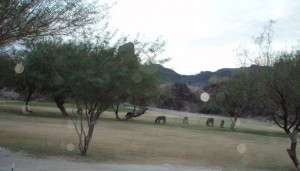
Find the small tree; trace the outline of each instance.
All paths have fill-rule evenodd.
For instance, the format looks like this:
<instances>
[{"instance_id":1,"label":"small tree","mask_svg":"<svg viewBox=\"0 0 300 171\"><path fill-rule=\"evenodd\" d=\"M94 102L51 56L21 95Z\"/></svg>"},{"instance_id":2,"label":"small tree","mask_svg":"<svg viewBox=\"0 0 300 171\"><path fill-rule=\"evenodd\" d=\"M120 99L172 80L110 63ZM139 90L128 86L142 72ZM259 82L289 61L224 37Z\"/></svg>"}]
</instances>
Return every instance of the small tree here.
<instances>
[{"instance_id":1,"label":"small tree","mask_svg":"<svg viewBox=\"0 0 300 171\"><path fill-rule=\"evenodd\" d=\"M87 42L83 43L76 44L76 49L77 55L71 56L67 63L68 67L75 69L70 74L67 81L71 88L72 96L75 100L78 108L78 111L73 119L79 139L79 148L81 152L81 155L85 156L92 138L94 129L98 119L99 119L101 114L110 106L115 102L115 98L118 93L118 88L123 85L126 85L126 79L130 73L130 67L137 61L132 59L136 56L130 56L126 58L116 55L115 48L109 48L100 44L94 44ZM88 128L84 128L86 124ZM87 124L84 123L86 120Z\"/></svg>"},{"instance_id":2,"label":"small tree","mask_svg":"<svg viewBox=\"0 0 300 171\"><path fill-rule=\"evenodd\" d=\"M32 96L36 89L36 85L34 81L36 78L34 71L29 69L30 67L25 69L23 65L27 65L27 61L26 58L23 58L23 52L21 52L13 48L6 50L3 48L0 55L0 69L1 67L0 75L1 79L0 84L0 88L4 87L7 88L12 89L25 96L25 106L26 112L32 112L28 110L28 104ZM22 67L18 69L19 68L17 66ZM18 64L20 65L15 65Z\"/></svg>"},{"instance_id":3,"label":"small tree","mask_svg":"<svg viewBox=\"0 0 300 171\"><path fill-rule=\"evenodd\" d=\"M116 56L119 58L119 62L115 65L124 65L124 63L127 63L131 65L128 68L127 74L123 79L123 85L119 85L117 89L115 90L117 91L114 104L112 104L112 107L118 120L122 120L119 116L118 111L119 113L119 108L120 104L126 101L128 101L131 91L131 87L132 87L134 83L133 76L136 72L137 73L141 65L140 65L138 57L135 53L135 49L133 43L130 42L123 45L118 48L118 51Z\"/></svg>"},{"instance_id":4,"label":"small tree","mask_svg":"<svg viewBox=\"0 0 300 171\"><path fill-rule=\"evenodd\" d=\"M263 78L266 92L265 100L266 104L270 110L273 118L278 127L282 128L288 136L291 142L291 147L287 151L295 166L299 171L300 169L299 162L297 158L296 152L297 140L297 133L299 132L300 120L300 79L299 75L300 71L299 69L300 65L300 56L295 54L281 54L271 68L266 68L261 72L264 74L262 78Z\"/></svg>"},{"instance_id":5,"label":"small tree","mask_svg":"<svg viewBox=\"0 0 300 171\"><path fill-rule=\"evenodd\" d=\"M138 117L144 114L148 108L146 107L154 103L154 101L158 99L158 89L159 83L155 72L152 65L150 65L144 64L146 65L142 65L138 72L134 75L133 75L132 79L134 80L134 83L131 88L130 92L129 101L134 107L133 112L131 113L134 113L125 119L129 119L133 117Z\"/></svg>"},{"instance_id":6,"label":"small tree","mask_svg":"<svg viewBox=\"0 0 300 171\"><path fill-rule=\"evenodd\" d=\"M215 96L218 105L223 107L223 108L231 117L231 127L232 131L234 129L239 115L247 109L250 104L254 102L257 98L259 91L258 93L257 88L255 85L255 81L252 76L249 70L245 70L244 68L241 68L233 77L223 84L222 84L220 89L217 92Z\"/></svg>"},{"instance_id":7,"label":"small tree","mask_svg":"<svg viewBox=\"0 0 300 171\"><path fill-rule=\"evenodd\" d=\"M65 100L68 96L70 90L67 86L65 77L70 70L68 68L64 68L63 64L64 60L67 60L68 56L75 52L73 47L68 44L63 44L59 39L54 41L45 41L34 44L31 49L27 49L22 60L23 65L25 69L23 73L18 77L18 90L27 94L26 103L26 107L32 95L35 91L45 96L49 96L52 97L63 116L69 116L63 105Z\"/></svg>"},{"instance_id":8,"label":"small tree","mask_svg":"<svg viewBox=\"0 0 300 171\"><path fill-rule=\"evenodd\" d=\"M120 102L124 102L126 101L130 103L133 105L133 109L132 114L125 118L123 120L128 120L129 119L133 117L138 117L144 114L148 105L154 103L154 102L158 97L158 82L155 71L153 69L151 65L140 65L139 68L134 74L130 75L129 82L127 79L126 82L126 87L121 87L117 90L121 90L117 96L116 102L114 107L113 108L114 111L118 120L122 120L121 118L119 118L118 113L118 109Z\"/></svg>"},{"instance_id":9,"label":"small tree","mask_svg":"<svg viewBox=\"0 0 300 171\"><path fill-rule=\"evenodd\" d=\"M297 138L297 134L299 130L300 123L299 118L300 106L299 108L300 100L300 79L299 75L300 61L299 53L294 53L292 52L275 54L272 48L273 31L272 27L275 22L272 19L264 28L263 32L256 38L255 42L258 48L258 52L253 54L251 61L255 63L258 67L256 69L257 73L256 78L259 78L256 83L260 86L261 92L263 92L260 103L257 105L262 105L266 107L270 113L278 127L282 128L287 135L291 142L291 146L287 151L297 170L300 170L299 162L296 154Z\"/></svg>"},{"instance_id":10,"label":"small tree","mask_svg":"<svg viewBox=\"0 0 300 171\"><path fill-rule=\"evenodd\" d=\"M128 74L126 79L124 79L124 84L119 87L115 102L112 107L118 120L127 120L132 117L136 117L140 116L145 113L146 106L152 103L154 99L156 99L158 83L157 77L152 64L155 63L163 63L168 61L169 59L165 59L157 60L158 55L162 53L164 49L166 42L159 37L153 41L147 41L139 40L139 36L131 43L127 43L121 46L118 51L117 55L129 62L129 56L133 56L132 60L134 60L129 68ZM132 114L128 117L121 119L118 114L119 110L119 105L124 102L129 102L133 105L133 109ZM138 110L135 109L138 108Z\"/></svg>"}]
</instances>

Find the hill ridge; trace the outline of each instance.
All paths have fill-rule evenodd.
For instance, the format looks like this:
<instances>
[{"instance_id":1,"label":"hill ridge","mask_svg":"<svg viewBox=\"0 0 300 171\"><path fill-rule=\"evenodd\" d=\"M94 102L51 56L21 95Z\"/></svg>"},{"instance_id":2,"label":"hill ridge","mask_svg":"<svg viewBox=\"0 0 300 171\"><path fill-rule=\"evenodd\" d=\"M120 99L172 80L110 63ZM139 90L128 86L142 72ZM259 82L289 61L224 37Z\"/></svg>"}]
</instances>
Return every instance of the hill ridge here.
<instances>
[{"instance_id":1,"label":"hill ridge","mask_svg":"<svg viewBox=\"0 0 300 171\"><path fill-rule=\"evenodd\" d=\"M210 71L201 71L200 73L193 75L183 75L179 74L173 70L165 67L159 64L153 64L153 65L155 69L158 74L162 84L184 83L188 85L194 86L203 87L207 86L211 82L218 79L225 79L232 76L232 74L239 68L222 68L214 72Z\"/></svg>"}]
</instances>

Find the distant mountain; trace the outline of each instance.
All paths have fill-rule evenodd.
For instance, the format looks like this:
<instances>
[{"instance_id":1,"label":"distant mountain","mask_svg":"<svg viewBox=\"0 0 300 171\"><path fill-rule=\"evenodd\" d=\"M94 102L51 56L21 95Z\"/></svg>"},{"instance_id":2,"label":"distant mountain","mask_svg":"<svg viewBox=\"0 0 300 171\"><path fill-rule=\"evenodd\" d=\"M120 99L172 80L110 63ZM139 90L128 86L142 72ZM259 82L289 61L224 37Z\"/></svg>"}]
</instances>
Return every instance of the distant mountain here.
<instances>
[{"instance_id":1,"label":"distant mountain","mask_svg":"<svg viewBox=\"0 0 300 171\"><path fill-rule=\"evenodd\" d=\"M184 83L191 86L193 86L204 87L208 85L210 81L212 81L218 79L225 79L231 76L237 69L227 68L220 69L215 72L205 71L198 73L200 74L192 75L181 75L170 69L166 68L161 65L157 64L154 64L154 67L158 74L163 85L164 84Z\"/></svg>"}]
</instances>

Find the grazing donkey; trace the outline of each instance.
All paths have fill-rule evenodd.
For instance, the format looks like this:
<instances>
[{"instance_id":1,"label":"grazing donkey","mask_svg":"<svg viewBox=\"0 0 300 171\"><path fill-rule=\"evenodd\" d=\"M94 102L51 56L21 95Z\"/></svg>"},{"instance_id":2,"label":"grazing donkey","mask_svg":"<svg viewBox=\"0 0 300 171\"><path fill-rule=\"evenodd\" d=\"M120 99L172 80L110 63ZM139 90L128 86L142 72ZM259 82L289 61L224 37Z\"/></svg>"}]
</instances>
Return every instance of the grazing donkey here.
<instances>
[{"instance_id":1,"label":"grazing donkey","mask_svg":"<svg viewBox=\"0 0 300 171\"><path fill-rule=\"evenodd\" d=\"M183 120L183 124L188 124L188 117L184 117Z\"/></svg>"},{"instance_id":2,"label":"grazing donkey","mask_svg":"<svg viewBox=\"0 0 300 171\"><path fill-rule=\"evenodd\" d=\"M161 119L162 120L164 125L165 123L166 125L166 117L164 116L158 116L155 120L156 125L157 124L160 124Z\"/></svg>"},{"instance_id":3,"label":"grazing donkey","mask_svg":"<svg viewBox=\"0 0 300 171\"><path fill-rule=\"evenodd\" d=\"M206 125L209 127L213 127L214 123L214 118L208 118L206 122Z\"/></svg>"}]
</instances>

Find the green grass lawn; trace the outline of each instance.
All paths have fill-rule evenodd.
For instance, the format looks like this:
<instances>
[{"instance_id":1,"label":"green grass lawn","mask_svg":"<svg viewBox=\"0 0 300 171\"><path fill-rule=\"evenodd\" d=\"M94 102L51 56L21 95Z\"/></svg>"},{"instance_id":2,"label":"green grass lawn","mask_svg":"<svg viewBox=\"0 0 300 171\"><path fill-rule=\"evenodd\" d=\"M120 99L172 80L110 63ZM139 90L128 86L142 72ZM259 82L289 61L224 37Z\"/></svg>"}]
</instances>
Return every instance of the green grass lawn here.
<instances>
[{"instance_id":1,"label":"green grass lawn","mask_svg":"<svg viewBox=\"0 0 300 171\"><path fill-rule=\"evenodd\" d=\"M43 102L31 101L33 102L29 102L29 106L32 107L44 107L55 108L57 107L55 103L53 102ZM1 101L0 99L0 106L17 106L21 107L25 105L25 102L23 101ZM129 107L131 106L121 105L120 104L119 111L124 112L129 112L133 110ZM64 104L65 108L70 108L68 109L76 108L76 105L73 103L66 103ZM114 110L110 107L107 111L112 111Z\"/></svg>"},{"instance_id":2,"label":"green grass lawn","mask_svg":"<svg viewBox=\"0 0 300 171\"><path fill-rule=\"evenodd\" d=\"M108 111L102 114L95 128L94 135L88 151L88 156L84 159L79 156L79 150L77 149L78 139L72 122L67 118L63 118L53 103L39 102L32 102L31 106L34 113L28 114L23 114L21 110L23 102L0 102L0 146L8 148L14 151L23 151L30 154L35 157L54 155L55 156L65 156L88 162L125 163L140 164L167 164L197 166L202 166L226 168L236 168L293 170L293 166L286 152L286 148L289 148L289 142L285 134L278 128L274 124L251 120L241 119L235 131L230 131L228 118L216 118L216 123L219 123L221 119L225 119L225 128L211 127L205 127L206 117L201 115L193 115L189 116L189 125L182 125L182 116L171 113L164 113L167 117L167 124L162 124L158 125L154 123L155 116L164 114L150 109L144 116L127 121L116 121L113 113ZM120 114L124 116L128 109L125 105ZM73 110L71 105L67 110Z\"/></svg>"}]
</instances>

